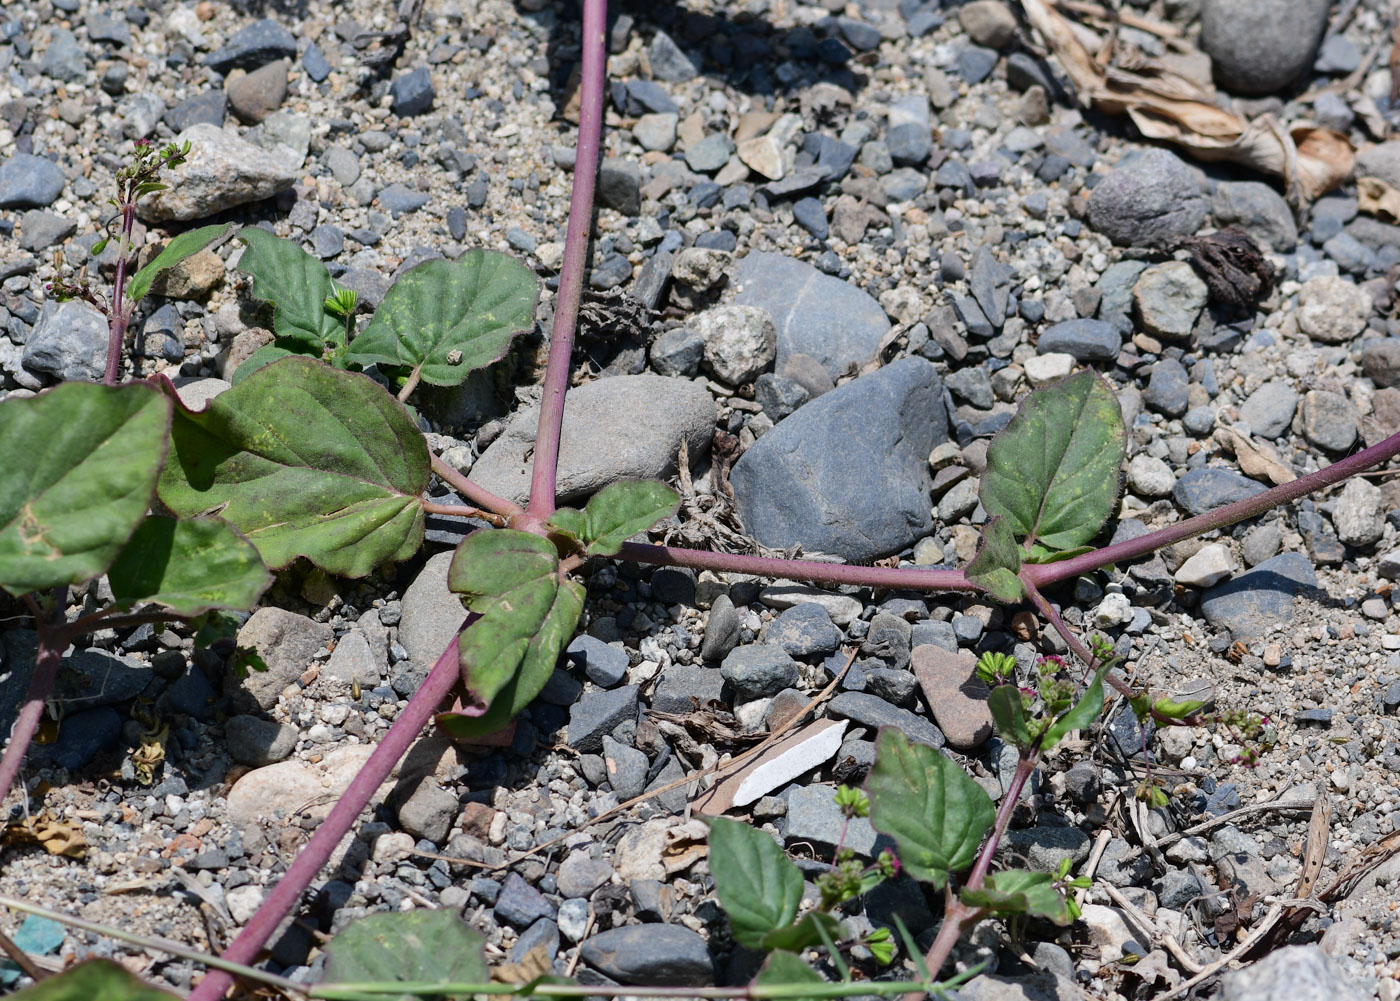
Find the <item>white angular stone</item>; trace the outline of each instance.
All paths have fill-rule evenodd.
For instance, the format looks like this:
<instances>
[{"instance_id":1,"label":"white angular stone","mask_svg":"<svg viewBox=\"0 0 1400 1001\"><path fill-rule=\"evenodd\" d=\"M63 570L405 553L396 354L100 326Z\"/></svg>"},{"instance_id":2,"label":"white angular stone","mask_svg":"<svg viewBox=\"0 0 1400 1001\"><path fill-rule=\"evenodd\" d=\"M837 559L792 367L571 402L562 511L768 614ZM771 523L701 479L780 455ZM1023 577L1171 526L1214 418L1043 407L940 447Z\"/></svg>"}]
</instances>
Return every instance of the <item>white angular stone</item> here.
<instances>
[{"instance_id":1,"label":"white angular stone","mask_svg":"<svg viewBox=\"0 0 1400 1001\"><path fill-rule=\"evenodd\" d=\"M738 386L752 381L773 362L776 351L777 330L770 313L757 307L737 305L720 305L693 316L688 326L704 339L704 362L717 378L729 385Z\"/></svg>"},{"instance_id":2,"label":"white angular stone","mask_svg":"<svg viewBox=\"0 0 1400 1001\"><path fill-rule=\"evenodd\" d=\"M1121 593L1108 593L1092 613L1091 618L1096 628L1105 629L1128 623L1132 618L1132 610L1131 603L1127 596Z\"/></svg>"},{"instance_id":3,"label":"white angular stone","mask_svg":"<svg viewBox=\"0 0 1400 1001\"><path fill-rule=\"evenodd\" d=\"M1174 575L1174 580L1183 585L1199 587L1210 587L1231 574L1238 567L1229 549L1225 544L1215 543L1204 546L1182 564Z\"/></svg>"},{"instance_id":4,"label":"white angular stone","mask_svg":"<svg viewBox=\"0 0 1400 1001\"><path fill-rule=\"evenodd\" d=\"M1169 465L1162 460L1140 452L1129 463L1127 475L1128 487L1136 494L1143 497L1163 497L1169 495L1175 485L1176 479Z\"/></svg>"},{"instance_id":5,"label":"white angular stone","mask_svg":"<svg viewBox=\"0 0 1400 1001\"><path fill-rule=\"evenodd\" d=\"M1059 352L1052 352L1041 355L1037 355L1027 359L1023 363L1026 377L1032 387L1040 387L1068 376L1072 370L1075 362L1073 356Z\"/></svg>"},{"instance_id":6,"label":"white angular stone","mask_svg":"<svg viewBox=\"0 0 1400 1001\"><path fill-rule=\"evenodd\" d=\"M266 199L291 187L297 179L296 171L276 157L233 133L207 122L189 127L174 138L176 143L191 142L189 160L167 180L171 187L138 202L138 213L147 221L188 220L201 219L235 206Z\"/></svg>"}]
</instances>

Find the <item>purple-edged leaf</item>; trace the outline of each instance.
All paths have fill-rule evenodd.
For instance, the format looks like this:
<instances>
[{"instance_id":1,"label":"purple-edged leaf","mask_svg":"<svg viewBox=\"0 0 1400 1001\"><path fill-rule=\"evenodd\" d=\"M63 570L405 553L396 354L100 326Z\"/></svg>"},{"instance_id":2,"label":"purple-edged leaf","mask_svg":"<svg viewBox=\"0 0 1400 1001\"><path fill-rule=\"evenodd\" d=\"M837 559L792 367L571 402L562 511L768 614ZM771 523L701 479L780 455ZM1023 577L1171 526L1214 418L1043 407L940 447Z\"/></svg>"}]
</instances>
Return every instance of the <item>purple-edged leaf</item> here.
<instances>
[{"instance_id":1,"label":"purple-edged leaf","mask_svg":"<svg viewBox=\"0 0 1400 1001\"><path fill-rule=\"evenodd\" d=\"M179 520L154 515L144 520L107 573L115 600L122 608L146 601L159 604L180 615L193 616L212 609L251 609L273 580L254 546L230 525L219 518Z\"/></svg>"},{"instance_id":2,"label":"purple-edged leaf","mask_svg":"<svg viewBox=\"0 0 1400 1001\"><path fill-rule=\"evenodd\" d=\"M1019 549L1012 534L1010 523L1001 516L994 516L984 526L978 550L964 571L969 580L986 588L993 598L1004 603L1016 603L1024 597L1024 589L1018 575L1021 561Z\"/></svg>"},{"instance_id":3,"label":"purple-edged leaf","mask_svg":"<svg viewBox=\"0 0 1400 1001\"><path fill-rule=\"evenodd\" d=\"M923 744L910 744L900 731L886 726L877 735L876 760L867 778L866 791L870 799L870 820L875 829L894 838L902 865L912 876L941 888L951 871L962 870L972 864L978 847L994 820L995 812L989 796L952 760Z\"/></svg>"},{"instance_id":4,"label":"purple-edged leaf","mask_svg":"<svg viewBox=\"0 0 1400 1001\"><path fill-rule=\"evenodd\" d=\"M197 414L178 407L171 432L172 450L159 484L160 500L180 518L215 512L249 538L269 567L278 569L303 556L328 573L362 578L381 565L411 557L422 541L424 517L421 498L430 478L429 455L423 438L404 407L367 376L339 370L311 359L296 357L275 362L218 396Z\"/></svg>"},{"instance_id":5,"label":"purple-edged leaf","mask_svg":"<svg viewBox=\"0 0 1400 1001\"><path fill-rule=\"evenodd\" d=\"M90 960L42 981L11 996L13 1001L172 1001L176 995L148 985L118 964L109 960Z\"/></svg>"},{"instance_id":6,"label":"purple-edged leaf","mask_svg":"<svg viewBox=\"0 0 1400 1001\"><path fill-rule=\"evenodd\" d=\"M159 276L184 260L227 236L235 224L231 223L221 223L186 231L171 239L159 254L133 276L127 287L126 294L129 302L139 302L147 293Z\"/></svg>"},{"instance_id":7,"label":"purple-edged leaf","mask_svg":"<svg viewBox=\"0 0 1400 1001\"><path fill-rule=\"evenodd\" d=\"M1021 870L1006 870L988 876L980 890L962 890L961 897L964 904L1007 915L1024 915L1045 918L1061 926L1071 924L1072 916L1064 894L1054 885L1056 878L1052 873Z\"/></svg>"},{"instance_id":8,"label":"purple-edged leaf","mask_svg":"<svg viewBox=\"0 0 1400 1001\"><path fill-rule=\"evenodd\" d=\"M504 357L512 339L532 326L539 282L532 270L510 255L476 249L454 261L434 260L418 265L401 276L388 291L368 326L351 342L346 361L364 366L375 364L421 371L422 382L445 387L462 383L469 373Z\"/></svg>"},{"instance_id":9,"label":"purple-edged leaf","mask_svg":"<svg viewBox=\"0 0 1400 1001\"><path fill-rule=\"evenodd\" d=\"M325 980L329 983L411 982L466 983L487 984L491 979L484 953L484 937L461 919L454 908L373 914L350 923L326 945Z\"/></svg>"},{"instance_id":10,"label":"purple-edged leaf","mask_svg":"<svg viewBox=\"0 0 1400 1001\"><path fill-rule=\"evenodd\" d=\"M288 340L280 343L269 343L257 349L237 366L230 380L232 384L236 386L257 372L276 361L289 356L300 356L320 359L322 352L319 348L314 350L299 342Z\"/></svg>"},{"instance_id":11,"label":"purple-edged leaf","mask_svg":"<svg viewBox=\"0 0 1400 1001\"><path fill-rule=\"evenodd\" d=\"M987 466L980 483L980 499L989 515L1005 517L1012 532L1028 550L1038 541L1051 550L1069 549L1091 542L1111 513L1119 490L1119 473L1125 453L1126 435L1117 399L1102 378L1092 371L1083 371L1030 394L1007 426L993 440L987 452Z\"/></svg>"},{"instance_id":12,"label":"purple-edged leaf","mask_svg":"<svg viewBox=\"0 0 1400 1001\"><path fill-rule=\"evenodd\" d=\"M460 634L457 645L468 709L438 718L450 734L461 737L483 736L501 727L534 698L552 673L558 656L572 635L582 609L584 590L578 583L559 580L557 553L551 541L532 534L513 530L485 530L471 534L458 548L448 571L449 588L464 595L469 608L480 616Z\"/></svg>"},{"instance_id":13,"label":"purple-edged leaf","mask_svg":"<svg viewBox=\"0 0 1400 1001\"><path fill-rule=\"evenodd\" d=\"M30 398L12 398L0 403L0 454L6 458L0 481L0 587L16 595L66 584L81 584L105 571L146 515L165 455L172 404L161 392L144 383L115 387L72 381Z\"/></svg>"},{"instance_id":14,"label":"purple-edged leaf","mask_svg":"<svg viewBox=\"0 0 1400 1001\"><path fill-rule=\"evenodd\" d=\"M289 348L295 343L299 349L319 354L327 342L339 337L344 327L343 321L325 308L325 300L334 294L335 286L324 264L291 241L282 239L261 228L250 227L239 231L238 238L247 246L238 263L238 269L253 276L253 297L273 305L273 334Z\"/></svg>"}]
</instances>

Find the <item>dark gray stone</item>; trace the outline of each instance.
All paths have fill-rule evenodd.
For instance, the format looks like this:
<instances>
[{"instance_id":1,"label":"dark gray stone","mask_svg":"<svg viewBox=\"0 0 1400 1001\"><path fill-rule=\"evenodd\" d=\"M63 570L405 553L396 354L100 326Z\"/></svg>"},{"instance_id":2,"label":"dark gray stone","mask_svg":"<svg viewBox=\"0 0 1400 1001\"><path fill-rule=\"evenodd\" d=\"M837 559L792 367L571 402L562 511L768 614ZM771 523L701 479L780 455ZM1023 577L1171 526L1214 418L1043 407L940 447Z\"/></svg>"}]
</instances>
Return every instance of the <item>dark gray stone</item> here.
<instances>
[{"instance_id":1,"label":"dark gray stone","mask_svg":"<svg viewBox=\"0 0 1400 1001\"><path fill-rule=\"evenodd\" d=\"M1193 516L1254 495L1268 488L1264 484L1228 470L1208 467L1189 470L1178 479L1173 489L1173 498L1178 505Z\"/></svg>"},{"instance_id":2,"label":"dark gray stone","mask_svg":"<svg viewBox=\"0 0 1400 1001\"><path fill-rule=\"evenodd\" d=\"M286 759L295 749L299 733L296 727L251 715L238 715L230 718L225 724L225 742L230 755L239 763L255 767L262 767Z\"/></svg>"},{"instance_id":3,"label":"dark gray stone","mask_svg":"<svg viewBox=\"0 0 1400 1001\"><path fill-rule=\"evenodd\" d=\"M400 183L393 183L378 191L376 199L380 208L388 212L396 218L404 214L414 212L426 205L432 199L429 193L417 190Z\"/></svg>"},{"instance_id":4,"label":"dark gray stone","mask_svg":"<svg viewBox=\"0 0 1400 1001\"><path fill-rule=\"evenodd\" d=\"M280 59L293 59L296 54L296 40L288 29L272 19L261 19L250 24L236 32L223 46L204 59L207 65L223 74L234 68L252 70Z\"/></svg>"},{"instance_id":5,"label":"dark gray stone","mask_svg":"<svg viewBox=\"0 0 1400 1001\"><path fill-rule=\"evenodd\" d=\"M853 818L847 826L841 810L834 802L835 787L824 784L788 786L780 795L787 805L787 812L781 823L786 843L807 842L821 849L833 848L845 832L843 846L852 850L859 856L868 857L874 854L877 837L875 830L866 818Z\"/></svg>"},{"instance_id":6,"label":"dark gray stone","mask_svg":"<svg viewBox=\"0 0 1400 1001\"><path fill-rule=\"evenodd\" d=\"M1043 826L1029 829L1008 831L1005 842L1011 850L1025 856L1027 867L1033 871L1054 872L1062 860L1068 858L1076 865L1087 858L1091 849L1091 840L1087 834L1075 827L1047 827Z\"/></svg>"},{"instance_id":7,"label":"dark gray stone","mask_svg":"<svg viewBox=\"0 0 1400 1001\"><path fill-rule=\"evenodd\" d=\"M764 412L775 424L793 413L809 400L811 395L807 388L794 379L772 373L763 373L754 382L755 399L762 407Z\"/></svg>"},{"instance_id":8,"label":"dark gray stone","mask_svg":"<svg viewBox=\"0 0 1400 1001\"><path fill-rule=\"evenodd\" d=\"M1248 424L1251 432L1265 438L1276 438L1285 433L1291 425L1299 400L1298 394L1288 382L1276 380L1263 384L1239 406L1239 418Z\"/></svg>"},{"instance_id":9,"label":"dark gray stone","mask_svg":"<svg viewBox=\"0 0 1400 1001\"><path fill-rule=\"evenodd\" d=\"M580 752L595 752L601 749L603 736L609 733L626 720L635 719L637 711L639 688L634 685L615 689L587 692L571 709L566 739L569 746Z\"/></svg>"},{"instance_id":10,"label":"dark gray stone","mask_svg":"<svg viewBox=\"0 0 1400 1001\"><path fill-rule=\"evenodd\" d=\"M77 226L76 222L56 213L40 209L32 209L22 214L20 227L21 235L19 243L22 249L36 253L42 252L65 241L75 233Z\"/></svg>"},{"instance_id":11,"label":"dark gray stone","mask_svg":"<svg viewBox=\"0 0 1400 1001\"><path fill-rule=\"evenodd\" d=\"M725 658L721 667L722 676L732 685L741 699L750 700L773 695L795 684L799 677L799 666L782 647L766 644L758 644L735 648Z\"/></svg>"},{"instance_id":12,"label":"dark gray stone","mask_svg":"<svg viewBox=\"0 0 1400 1001\"><path fill-rule=\"evenodd\" d=\"M1189 375L1180 362L1173 359L1165 359L1154 364L1148 387L1143 393L1143 401L1153 410L1170 417L1181 417L1188 408Z\"/></svg>"},{"instance_id":13,"label":"dark gray stone","mask_svg":"<svg viewBox=\"0 0 1400 1001\"><path fill-rule=\"evenodd\" d=\"M658 712L677 713L691 712L708 702L714 701L723 703L727 701L723 696L725 680L719 668L699 666L673 665L663 670L652 696L650 708Z\"/></svg>"},{"instance_id":14,"label":"dark gray stone","mask_svg":"<svg viewBox=\"0 0 1400 1001\"><path fill-rule=\"evenodd\" d=\"M862 725L877 729L883 726L891 726L901 731L912 741L936 748L944 747L945 741L942 732L930 721L909 711L893 706L874 694L862 692L842 692L829 702L829 713L836 717L849 719Z\"/></svg>"},{"instance_id":15,"label":"dark gray stone","mask_svg":"<svg viewBox=\"0 0 1400 1001\"><path fill-rule=\"evenodd\" d=\"M1205 0L1201 8L1201 46L1211 58L1214 78L1222 88L1243 95L1265 95L1285 87L1306 71L1311 64L1327 24L1329 0Z\"/></svg>"},{"instance_id":16,"label":"dark gray stone","mask_svg":"<svg viewBox=\"0 0 1400 1001\"><path fill-rule=\"evenodd\" d=\"M56 163L46 158L25 153L16 153L0 165L0 208L21 208L44 207L55 201L63 191L65 180L63 171Z\"/></svg>"},{"instance_id":17,"label":"dark gray stone","mask_svg":"<svg viewBox=\"0 0 1400 1001\"><path fill-rule=\"evenodd\" d=\"M590 680L601 687L609 688L621 682L625 676L629 665L629 658L626 651L582 632L572 640L566 650L566 655L573 666L582 668Z\"/></svg>"},{"instance_id":18,"label":"dark gray stone","mask_svg":"<svg viewBox=\"0 0 1400 1001\"><path fill-rule=\"evenodd\" d=\"M495 903L493 914L497 920L521 929L526 928L541 918L554 918L555 909L539 890L529 884L517 873L512 872L506 877Z\"/></svg>"},{"instance_id":19,"label":"dark gray stone","mask_svg":"<svg viewBox=\"0 0 1400 1001\"><path fill-rule=\"evenodd\" d=\"M684 53L670 36L658 30L647 51L652 78L656 80L679 83L688 81L698 76L698 70L694 62Z\"/></svg>"},{"instance_id":20,"label":"dark gray stone","mask_svg":"<svg viewBox=\"0 0 1400 1001\"><path fill-rule=\"evenodd\" d=\"M640 210L640 167L635 161L621 158L606 158L600 166L597 184L597 196L600 204L630 216L636 215Z\"/></svg>"},{"instance_id":21,"label":"dark gray stone","mask_svg":"<svg viewBox=\"0 0 1400 1001\"><path fill-rule=\"evenodd\" d=\"M1116 326L1103 320L1083 318L1058 322L1046 329L1037 342L1037 354L1066 353L1081 362L1110 361L1117 359L1122 342L1122 336Z\"/></svg>"},{"instance_id":22,"label":"dark gray stone","mask_svg":"<svg viewBox=\"0 0 1400 1001\"><path fill-rule=\"evenodd\" d=\"M173 131L178 133L197 124L209 124L222 128L226 117L227 99L226 93L221 89L210 89L189 96L164 112L164 119Z\"/></svg>"},{"instance_id":23,"label":"dark gray stone","mask_svg":"<svg viewBox=\"0 0 1400 1001\"><path fill-rule=\"evenodd\" d=\"M880 305L861 288L820 272L810 265L778 253L750 252L739 262L733 279L740 289L734 303L767 309L777 327L776 368L780 373L788 356L805 353L819 359L834 379L850 366L862 364L873 356L891 325Z\"/></svg>"},{"instance_id":24,"label":"dark gray stone","mask_svg":"<svg viewBox=\"0 0 1400 1001\"><path fill-rule=\"evenodd\" d=\"M1200 607L1202 613L1213 626L1229 630L1232 638L1247 639L1260 634L1269 626L1286 621L1291 615L1294 596L1316 588L1316 576L1311 563L1304 554L1289 551L1265 561L1252 569L1210 589L1203 595Z\"/></svg>"},{"instance_id":25,"label":"dark gray stone","mask_svg":"<svg viewBox=\"0 0 1400 1001\"><path fill-rule=\"evenodd\" d=\"M168 302L146 317L141 326L139 336L133 348L133 354L150 358L163 358L173 363L183 360L185 347L184 338L184 321L175 305Z\"/></svg>"},{"instance_id":26,"label":"dark gray stone","mask_svg":"<svg viewBox=\"0 0 1400 1001\"><path fill-rule=\"evenodd\" d=\"M195 667L184 672L171 686L167 694L168 703L172 710L202 720L207 720L213 717L218 694L210 683L202 670Z\"/></svg>"},{"instance_id":27,"label":"dark gray stone","mask_svg":"<svg viewBox=\"0 0 1400 1001\"><path fill-rule=\"evenodd\" d=\"M57 28L52 29L49 43L40 62L40 70L51 79L67 82L76 82L81 80L87 71L87 55L73 33L65 28Z\"/></svg>"},{"instance_id":28,"label":"dark gray stone","mask_svg":"<svg viewBox=\"0 0 1400 1001\"><path fill-rule=\"evenodd\" d=\"M744 527L762 544L777 549L798 543L808 550L834 554L851 561L875 559L903 549L932 531L928 453L948 435L940 381L933 365L919 358L907 358L841 386L806 405L751 446L732 470L731 481Z\"/></svg>"},{"instance_id":29,"label":"dark gray stone","mask_svg":"<svg viewBox=\"0 0 1400 1001\"><path fill-rule=\"evenodd\" d=\"M769 625L764 642L780 647L793 657L809 656L815 654L827 654L835 651L840 641L840 634L824 607L813 602L806 602L794 606L784 611Z\"/></svg>"},{"instance_id":30,"label":"dark gray stone","mask_svg":"<svg viewBox=\"0 0 1400 1001\"><path fill-rule=\"evenodd\" d=\"M1211 198L1211 209L1217 225L1223 227L1237 225L1263 246L1284 253L1293 250L1298 240L1298 230L1293 214L1284 198L1270 185L1257 181L1219 182Z\"/></svg>"},{"instance_id":31,"label":"dark gray stone","mask_svg":"<svg viewBox=\"0 0 1400 1001\"><path fill-rule=\"evenodd\" d=\"M308 77L315 83L322 83L329 75L332 68L317 44L313 41L305 49L302 56L302 65Z\"/></svg>"},{"instance_id":32,"label":"dark gray stone","mask_svg":"<svg viewBox=\"0 0 1400 1001\"><path fill-rule=\"evenodd\" d=\"M45 299L38 320L26 341L20 364L26 369L66 380L98 381L103 374L107 352L108 328L106 318L92 306L77 300L60 303L51 299Z\"/></svg>"},{"instance_id":33,"label":"dark gray stone","mask_svg":"<svg viewBox=\"0 0 1400 1001\"><path fill-rule=\"evenodd\" d=\"M122 734L122 716L111 707L102 707L72 714L65 717L60 726L58 738L47 750L47 758L53 765L70 770L77 770L87 765L99 752L117 746Z\"/></svg>"},{"instance_id":34,"label":"dark gray stone","mask_svg":"<svg viewBox=\"0 0 1400 1001\"><path fill-rule=\"evenodd\" d=\"M111 43L116 46L128 46L131 42L132 38L129 24L124 16L114 11L90 10L85 20L86 33L90 41Z\"/></svg>"},{"instance_id":35,"label":"dark gray stone","mask_svg":"<svg viewBox=\"0 0 1400 1001\"><path fill-rule=\"evenodd\" d=\"M1013 269L997 260L988 244L982 244L974 254L969 277L969 287L980 308L994 329L1000 330L1006 317L1011 281L1015 274Z\"/></svg>"},{"instance_id":36,"label":"dark gray stone","mask_svg":"<svg viewBox=\"0 0 1400 1001\"><path fill-rule=\"evenodd\" d=\"M432 109L436 94L428 66L420 66L394 80L390 87L391 111L398 117L411 117L423 114Z\"/></svg>"},{"instance_id":37,"label":"dark gray stone","mask_svg":"<svg viewBox=\"0 0 1400 1001\"><path fill-rule=\"evenodd\" d=\"M794 219L816 239L825 240L829 234L829 225L825 210L820 200L814 197L805 197L794 202L792 208Z\"/></svg>"},{"instance_id":38,"label":"dark gray stone","mask_svg":"<svg viewBox=\"0 0 1400 1001\"><path fill-rule=\"evenodd\" d=\"M714 966L705 938L678 924L648 924L621 927L597 934L582 943L581 956L588 965L618 982L656 986L699 986L714 983Z\"/></svg>"},{"instance_id":39,"label":"dark gray stone","mask_svg":"<svg viewBox=\"0 0 1400 1001\"><path fill-rule=\"evenodd\" d=\"M1124 161L1093 188L1089 198L1088 213L1090 225L1119 246L1166 245L1195 232L1206 220L1206 206L1193 171L1178 157L1164 149L1152 148Z\"/></svg>"},{"instance_id":40,"label":"dark gray stone","mask_svg":"<svg viewBox=\"0 0 1400 1001\"><path fill-rule=\"evenodd\" d=\"M641 751L625 745L605 736L602 742L602 752L605 762L607 780L620 801L624 802L641 794L646 786L649 767L646 755Z\"/></svg>"},{"instance_id":41,"label":"dark gray stone","mask_svg":"<svg viewBox=\"0 0 1400 1001\"><path fill-rule=\"evenodd\" d=\"M731 599L726 595L721 595L715 598L706 621L704 636L701 648L701 656L703 660L710 661L723 659L734 649L738 642L742 623Z\"/></svg>"},{"instance_id":42,"label":"dark gray stone","mask_svg":"<svg viewBox=\"0 0 1400 1001\"><path fill-rule=\"evenodd\" d=\"M560 941L559 928L555 921L548 918L540 918L519 935L509 954L510 961L514 963L522 963L530 953L538 948L542 948L547 962L552 963L558 952Z\"/></svg>"}]
</instances>

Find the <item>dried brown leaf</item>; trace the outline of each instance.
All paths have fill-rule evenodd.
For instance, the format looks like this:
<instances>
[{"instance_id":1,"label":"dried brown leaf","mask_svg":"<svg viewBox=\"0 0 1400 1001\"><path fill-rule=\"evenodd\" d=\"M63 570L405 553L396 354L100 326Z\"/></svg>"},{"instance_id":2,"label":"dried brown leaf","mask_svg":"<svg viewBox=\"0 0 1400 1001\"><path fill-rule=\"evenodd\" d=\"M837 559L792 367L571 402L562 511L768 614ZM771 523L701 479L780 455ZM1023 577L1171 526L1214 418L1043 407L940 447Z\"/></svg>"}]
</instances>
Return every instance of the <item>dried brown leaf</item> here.
<instances>
[{"instance_id":1,"label":"dried brown leaf","mask_svg":"<svg viewBox=\"0 0 1400 1001\"><path fill-rule=\"evenodd\" d=\"M1357 178L1358 205L1359 211L1372 215L1383 216L1393 220L1400 220L1400 190L1377 177L1366 176Z\"/></svg>"},{"instance_id":2,"label":"dried brown leaf","mask_svg":"<svg viewBox=\"0 0 1400 1001\"><path fill-rule=\"evenodd\" d=\"M1214 438L1221 447L1236 457L1242 471L1252 478L1269 481L1275 485L1281 485L1297 478L1295 473L1280 458L1278 454L1271 446L1253 441L1231 428L1221 427L1215 431Z\"/></svg>"},{"instance_id":3,"label":"dried brown leaf","mask_svg":"<svg viewBox=\"0 0 1400 1001\"><path fill-rule=\"evenodd\" d=\"M491 978L493 982L509 984L525 984L552 973L554 968L544 944L533 946L519 962L506 962L491 969Z\"/></svg>"},{"instance_id":4,"label":"dried brown leaf","mask_svg":"<svg viewBox=\"0 0 1400 1001\"><path fill-rule=\"evenodd\" d=\"M1351 175L1355 150L1341 133L1309 125L1285 127L1268 115L1250 121L1220 106L1215 92L1140 54L1134 47L1105 41L1096 60L1081 37L1081 29L1058 12L1045 0L1020 0L1028 22L1039 32L1068 75L1080 100L1110 114L1128 114L1145 137L1177 144L1199 160L1234 162L1283 179L1289 200L1296 208L1344 182Z\"/></svg>"}]
</instances>

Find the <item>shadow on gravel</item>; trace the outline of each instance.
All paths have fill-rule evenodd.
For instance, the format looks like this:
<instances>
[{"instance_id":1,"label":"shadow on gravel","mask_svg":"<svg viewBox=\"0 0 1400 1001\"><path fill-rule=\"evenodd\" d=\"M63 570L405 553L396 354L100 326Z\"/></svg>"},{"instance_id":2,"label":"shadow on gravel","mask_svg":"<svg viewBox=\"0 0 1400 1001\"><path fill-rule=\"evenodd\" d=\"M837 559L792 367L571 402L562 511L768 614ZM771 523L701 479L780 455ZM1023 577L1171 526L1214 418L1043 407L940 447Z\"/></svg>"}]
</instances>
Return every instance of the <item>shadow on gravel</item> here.
<instances>
[{"instance_id":1,"label":"shadow on gravel","mask_svg":"<svg viewBox=\"0 0 1400 1001\"><path fill-rule=\"evenodd\" d=\"M804 91L819 82L834 83L856 95L869 81L860 64L864 55L846 42L836 18L830 18L812 27L781 28L760 17L731 17L721 13L689 11L672 4L634 1L609 4L609 52L623 52L633 36L639 35L649 47L659 30L671 38L702 76L714 78L755 97L766 98ZM581 4L571 3L549 7L544 14L521 9L521 16L548 22L550 31L546 55L550 68L550 94L559 108L566 106L571 75L580 58L579 31ZM613 81L610 95L614 108L626 92L626 85ZM618 26L623 17L631 23L630 31ZM652 77L665 83L665 70Z\"/></svg>"}]
</instances>

